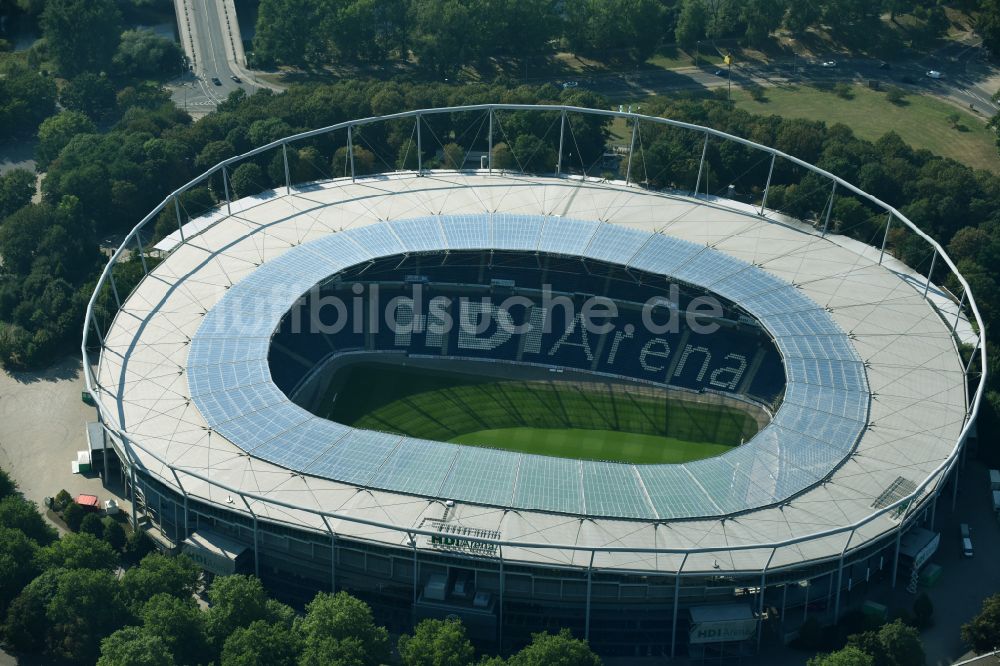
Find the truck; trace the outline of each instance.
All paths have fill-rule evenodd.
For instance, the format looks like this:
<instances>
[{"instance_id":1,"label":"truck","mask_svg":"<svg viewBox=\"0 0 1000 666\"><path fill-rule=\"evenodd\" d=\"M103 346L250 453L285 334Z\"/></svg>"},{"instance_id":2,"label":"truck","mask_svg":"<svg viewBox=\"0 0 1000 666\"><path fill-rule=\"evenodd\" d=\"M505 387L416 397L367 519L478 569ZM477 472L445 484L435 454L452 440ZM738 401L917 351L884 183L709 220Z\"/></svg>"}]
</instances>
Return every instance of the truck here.
<instances>
[{"instance_id":1,"label":"truck","mask_svg":"<svg viewBox=\"0 0 1000 666\"><path fill-rule=\"evenodd\" d=\"M939 547L940 541L940 533L918 527L913 527L903 534L900 540L900 547L899 552L901 559L909 562L913 569L918 569L932 557Z\"/></svg>"},{"instance_id":2,"label":"truck","mask_svg":"<svg viewBox=\"0 0 1000 666\"><path fill-rule=\"evenodd\" d=\"M211 575L219 575L223 576L239 573L248 573L252 571L253 551L248 545L242 542L206 529L198 529L182 542L182 552L189 557L206 572Z\"/></svg>"},{"instance_id":3,"label":"truck","mask_svg":"<svg viewBox=\"0 0 1000 666\"><path fill-rule=\"evenodd\" d=\"M989 470L990 483L990 487L992 491L1000 491L1000 470L993 469Z\"/></svg>"}]
</instances>

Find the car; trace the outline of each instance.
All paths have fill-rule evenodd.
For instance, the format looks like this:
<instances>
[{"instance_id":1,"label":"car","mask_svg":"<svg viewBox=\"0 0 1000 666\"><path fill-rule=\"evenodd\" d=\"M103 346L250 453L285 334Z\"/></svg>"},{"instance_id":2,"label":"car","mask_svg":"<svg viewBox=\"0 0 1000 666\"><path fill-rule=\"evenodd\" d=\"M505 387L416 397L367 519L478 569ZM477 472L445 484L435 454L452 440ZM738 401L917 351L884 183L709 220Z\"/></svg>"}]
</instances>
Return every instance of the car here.
<instances>
[{"instance_id":1,"label":"car","mask_svg":"<svg viewBox=\"0 0 1000 666\"><path fill-rule=\"evenodd\" d=\"M217 77L212 77L211 80L212 83L217 86L221 86L222 84L221 80Z\"/></svg>"},{"instance_id":2,"label":"car","mask_svg":"<svg viewBox=\"0 0 1000 666\"><path fill-rule=\"evenodd\" d=\"M837 62L834 60L829 60L821 63L821 67L828 68L832 68L837 66Z\"/></svg>"},{"instance_id":3,"label":"car","mask_svg":"<svg viewBox=\"0 0 1000 666\"><path fill-rule=\"evenodd\" d=\"M933 79L941 79L943 75L940 71L934 70L930 70L926 72L926 76Z\"/></svg>"},{"instance_id":4,"label":"car","mask_svg":"<svg viewBox=\"0 0 1000 666\"><path fill-rule=\"evenodd\" d=\"M576 81L567 81L563 83L562 84L562 88L565 89L569 89L578 87L579 83Z\"/></svg>"},{"instance_id":5,"label":"car","mask_svg":"<svg viewBox=\"0 0 1000 666\"><path fill-rule=\"evenodd\" d=\"M971 539L966 537L962 539L962 548L963 556L967 558L973 558L973 548L972 544Z\"/></svg>"},{"instance_id":6,"label":"car","mask_svg":"<svg viewBox=\"0 0 1000 666\"><path fill-rule=\"evenodd\" d=\"M242 81L240 77L234 74L229 78L235 82L239 84L243 82Z\"/></svg>"},{"instance_id":7,"label":"car","mask_svg":"<svg viewBox=\"0 0 1000 666\"><path fill-rule=\"evenodd\" d=\"M717 69L714 73L715 76L724 77L726 76L726 71L722 69Z\"/></svg>"},{"instance_id":8,"label":"car","mask_svg":"<svg viewBox=\"0 0 1000 666\"><path fill-rule=\"evenodd\" d=\"M878 69L885 70L887 70L891 68L890 64L889 63L884 61L880 61L878 64Z\"/></svg>"}]
</instances>

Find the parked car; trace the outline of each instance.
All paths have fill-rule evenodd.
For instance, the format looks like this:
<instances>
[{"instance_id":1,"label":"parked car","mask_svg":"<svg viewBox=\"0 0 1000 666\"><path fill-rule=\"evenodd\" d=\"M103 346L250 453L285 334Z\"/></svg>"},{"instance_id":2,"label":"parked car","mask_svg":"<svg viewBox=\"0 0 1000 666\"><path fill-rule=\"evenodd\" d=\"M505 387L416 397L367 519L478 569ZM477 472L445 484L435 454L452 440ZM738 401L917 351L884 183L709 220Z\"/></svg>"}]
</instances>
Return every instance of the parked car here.
<instances>
[{"instance_id":1,"label":"parked car","mask_svg":"<svg viewBox=\"0 0 1000 666\"><path fill-rule=\"evenodd\" d=\"M832 68L837 66L837 62L834 60L828 60L830 61L825 61L821 63L821 67L828 68Z\"/></svg>"},{"instance_id":2,"label":"parked car","mask_svg":"<svg viewBox=\"0 0 1000 666\"><path fill-rule=\"evenodd\" d=\"M934 70L930 70L926 72L926 76L933 79L941 79L943 75L940 71Z\"/></svg>"}]
</instances>

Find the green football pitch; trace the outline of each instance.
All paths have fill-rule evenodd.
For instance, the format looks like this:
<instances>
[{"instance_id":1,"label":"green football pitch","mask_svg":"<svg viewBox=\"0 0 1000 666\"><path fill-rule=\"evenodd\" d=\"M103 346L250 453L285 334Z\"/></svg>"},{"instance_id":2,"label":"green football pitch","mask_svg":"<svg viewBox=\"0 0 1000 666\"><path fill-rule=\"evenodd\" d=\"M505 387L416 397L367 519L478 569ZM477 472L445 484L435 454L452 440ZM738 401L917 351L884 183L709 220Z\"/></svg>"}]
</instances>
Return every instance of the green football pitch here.
<instances>
[{"instance_id":1,"label":"green football pitch","mask_svg":"<svg viewBox=\"0 0 1000 666\"><path fill-rule=\"evenodd\" d=\"M364 361L339 371L315 412L321 416L356 427L397 433L413 437L568 458L644 463L679 463L718 455L755 435L758 422L745 411L725 405L699 403L682 394L645 386L595 382L547 381L522 381Z\"/></svg>"}]
</instances>

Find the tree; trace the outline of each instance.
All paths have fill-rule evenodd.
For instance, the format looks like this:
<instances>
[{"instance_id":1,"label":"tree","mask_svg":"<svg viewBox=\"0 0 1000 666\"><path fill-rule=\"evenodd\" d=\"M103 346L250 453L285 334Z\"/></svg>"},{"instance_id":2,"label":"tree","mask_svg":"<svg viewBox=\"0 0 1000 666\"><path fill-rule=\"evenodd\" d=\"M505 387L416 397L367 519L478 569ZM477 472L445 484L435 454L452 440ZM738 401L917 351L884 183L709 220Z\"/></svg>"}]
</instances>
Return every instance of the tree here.
<instances>
[{"instance_id":1,"label":"tree","mask_svg":"<svg viewBox=\"0 0 1000 666\"><path fill-rule=\"evenodd\" d=\"M1000 644L1000 594L993 594L984 600L980 611L972 620L961 627L962 640L973 648L976 652L983 653L993 650Z\"/></svg>"},{"instance_id":2,"label":"tree","mask_svg":"<svg viewBox=\"0 0 1000 666\"><path fill-rule=\"evenodd\" d=\"M55 110L56 88L54 81L15 59L9 59L0 63L0 138L7 138L15 136L26 136L32 134L42 120Z\"/></svg>"},{"instance_id":3,"label":"tree","mask_svg":"<svg viewBox=\"0 0 1000 666\"><path fill-rule=\"evenodd\" d=\"M101 655L97 662L97 666L174 666L175 661L167 647L159 637L144 631L139 627L131 626L120 629L101 641Z\"/></svg>"},{"instance_id":4,"label":"tree","mask_svg":"<svg viewBox=\"0 0 1000 666\"><path fill-rule=\"evenodd\" d=\"M892 666L923 666L925 662L925 654L917 630L905 624L900 620L885 625L879 629L878 634L879 639L886 651Z\"/></svg>"},{"instance_id":5,"label":"tree","mask_svg":"<svg viewBox=\"0 0 1000 666\"><path fill-rule=\"evenodd\" d=\"M157 594L164 593L180 599L189 598L197 588L201 571L188 557L183 555L172 557L157 553L150 553L142 558L139 564L126 570L122 578L122 589L125 600L133 609L137 609L147 600Z\"/></svg>"},{"instance_id":6,"label":"tree","mask_svg":"<svg viewBox=\"0 0 1000 666\"><path fill-rule=\"evenodd\" d=\"M159 638L167 648L170 654L181 664L192 664L209 661L209 649L205 626L206 614L202 612L192 597L181 598L160 592L144 600L138 614L142 621L145 633Z\"/></svg>"},{"instance_id":7,"label":"tree","mask_svg":"<svg viewBox=\"0 0 1000 666\"><path fill-rule=\"evenodd\" d=\"M104 527L103 521L99 515L92 512L88 512L81 522L79 532L89 534L100 540L103 537Z\"/></svg>"},{"instance_id":8,"label":"tree","mask_svg":"<svg viewBox=\"0 0 1000 666\"><path fill-rule=\"evenodd\" d=\"M477 41L468 39L469 35L475 35L477 26L473 14L475 7L460 0L427 0L410 4L411 48L422 66L444 76L454 76L463 64L478 61L480 57Z\"/></svg>"},{"instance_id":9,"label":"tree","mask_svg":"<svg viewBox=\"0 0 1000 666\"><path fill-rule=\"evenodd\" d=\"M44 569L64 568L69 569L90 569L112 571L117 567L119 558L116 552L107 543L90 533L69 533L38 551L38 560L39 568ZM93 514L89 514L97 519L97 524L102 527L99 518Z\"/></svg>"},{"instance_id":10,"label":"tree","mask_svg":"<svg viewBox=\"0 0 1000 666\"><path fill-rule=\"evenodd\" d=\"M388 634L385 628L375 624L371 610L368 605L343 591L336 594L320 593L306 606L306 614L300 623L304 644L303 654L299 663L303 666L317 666L334 663L354 663L371 666L381 663L388 658Z\"/></svg>"},{"instance_id":11,"label":"tree","mask_svg":"<svg viewBox=\"0 0 1000 666\"><path fill-rule=\"evenodd\" d=\"M748 43L754 47L760 47L765 45L769 39L770 33L779 27L785 15L787 6L785 0L749 0L740 4L740 17L747 27L745 34Z\"/></svg>"},{"instance_id":12,"label":"tree","mask_svg":"<svg viewBox=\"0 0 1000 666\"><path fill-rule=\"evenodd\" d=\"M83 72L67 83L60 92L59 98L60 102L66 109L83 113L92 120L99 120L116 108L116 94L114 86L108 77L104 74L97 74L90 72Z\"/></svg>"},{"instance_id":13,"label":"tree","mask_svg":"<svg viewBox=\"0 0 1000 666\"><path fill-rule=\"evenodd\" d=\"M874 666L874 661L873 657L854 646L849 646L829 654L821 654L809 659L806 666Z\"/></svg>"},{"instance_id":14,"label":"tree","mask_svg":"<svg viewBox=\"0 0 1000 666\"><path fill-rule=\"evenodd\" d=\"M41 16L41 26L48 48L62 75L72 77L85 71L94 72L106 71L118 47L122 30L121 15L114 0L47 0Z\"/></svg>"},{"instance_id":15,"label":"tree","mask_svg":"<svg viewBox=\"0 0 1000 666\"><path fill-rule=\"evenodd\" d=\"M248 627L239 627L225 640L220 661L221 666L296 666L302 645L299 633L287 623L272 623L262 620L253 621Z\"/></svg>"},{"instance_id":16,"label":"tree","mask_svg":"<svg viewBox=\"0 0 1000 666\"><path fill-rule=\"evenodd\" d=\"M13 650L28 653L38 653L44 648L49 624L46 617L46 610L55 593L62 571L52 570L43 573L30 582L13 600L7 610L2 632L6 646Z\"/></svg>"},{"instance_id":17,"label":"tree","mask_svg":"<svg viewBox=\"0 0 1000 666\"><path fill-rule=\"evenodd\" d=\"M689 52L697 46L697 41L705 36L707 21L707 13L702 0L682 0L681 7L675 30L675 38L679 46Z\"/></svg>"},{"instance_id":18,"label":"tree","mask_svg":"<svg viewBox=\"0 0 1000 666\"><path fill-rule=\"evenodd\" d=\"M113 67L119 75L127 78L148 77L164 77L176 74L181 68L181 51L177 42L158 36L152 30L127 30L121 34L121 40L112 59Z\"/></svg>"},{"instance_id":19,"label":"tree","mask_svg":"<svg viewBox=\"0 0 1000 666\"><path fill-rule=\"evenodd\" d=\"M94 124L84 113L77 111L63 111L44 120L38 128L38 144L36 150L36 160L39 168L43 170L57 157L59 153L70 141L76 135L97 132Z\"/></svg>"},{"instance_id":20,"label":"tree","mask_svg":"<svg viewBox=\"0 0 1000 666\"><path fill-rule=\"evenodd\" d=\"M29 203L35 192L35 174L25 169L13 169L4 174L0 174L0 220L6 217ZM0 478L0 498L10 493L4 492L5 482ZM5 474L1 470L0 474Z\"/></svg>"},{"instance_id":21,"label":"tree","mask_svg":"<svg viewBox=\"0 0 1000 666\"><path fill-rule=\"evenodd\" d=\"M493 145L493 168L503 170L507 170L516 168L516 162L512 153L509 147L506 143L502 142Z\"/></svg>"},{"instance_id":22,"label":"tree","mask_svg":"<svg viewBox=\"0 0 1000 666\"><path fill-rule=\"evenodd\" d=\"M126 543L127 535L121 523L110 516L106 516L103 521L103 527L102 538L117 552L121 552Z\"/></svg>"},{"instance_id":23,"label":"tree","mask_svg":"<svg viewBox=\"0 0 1000 666\"><path fill-rule=\"evenodd\" d=\"M508 662L509 666L600 666L601 660L589 647L585 641L574 638L568 629L562 629L558 634L550 634L545 632L533 634L531 643L516 654L511 656Z\"/></svg>"},{"instance_id":24,"label":"tree","mask_svg":"<svg viewBox=\"0 0 1000 666\"><path fill-rule=\"evenodd\" d=\"M241 197L249 196L260 192L268 188L263 171L255 162L245 162L237 167L232 173L230 177L230 185L236 196Z\"/></svg>"},{"instance_id":25,"label":"tree","mask_svg":"<svg viewBox=\"0 0 1000 666\"><path fill-rule=\"evenodd\" d=\"M922 666L925 662L925 657L918 633L914 628L906 625L899 619L892 623L886 624L874 631L869 631L848 636L848 646L856 648L872 657L875 666Z\"/></svg>"},{"instance_id":26,"label":"tree","mask_svg":"<svg viewBox=\"0 0 1000 666\"><path fill-rule=\"evenodd\" d=\"M802 34L820 19L820 2L795 2L793 1L788 3L788 10L785 16L784 21L785 26L792 32L796 34Z\"/></svg>"},{"instance_id":27,"label":"tree","mask_svg":"<svg viewBox=\"0 0 1000 666\"><path fill-rule=\"evenodd\" d=\"M978 4L979 11L977 16L975 25L977 33L983 38L984 44L995 53L1000 52L1000 0L982 0Z\"/></svg>"},{"instance_id":28,"label":"tree","mask_svg":"<svg viewBox=\"0 0 1000 666\"><path fill-rule=\"evenodd\" d=\"M404 634L398 641L398 651L404 666L464 666L472 662L474 655L474 648L466 636L465 628L459 619L444 620L426 619L416 626L413 636Z\"/></svg>"},{"instance_id":29,"label":"tree","mask_svg":"<svg viewBox=\"0 0 1000 666\"><path fill-rule=\"evenodd\" d=\"M461 170L464 164L466 154L465 149L453 142L443 146L442 153L441 164L442 168L456 170Z\"/></svg>"},{"instance_id":30,"label":"tree","mask_svg":"<svg viewBox=\"0 0 1000 666\"><path fill-rule=\"evenodd\" d=\"M261 0L258 10L258 16L253 44L256 56L262 65L278 62L293 65L306 65L309 54L315 52L315 30L320 22L316 17L317 3L307 0Z\"/></svg>"},{"instance_id":31,"label":"tree","mask_svg":"<svg viewBox=\"0 0 1000 666\"><path fill-rule=\"evenodd\" d=\"M62 512L62 517L67 526L70 530L75 532L79 530L83 520L86 515L86 510L74 501L71 501Z\"/></svg>"},{"instance_id":32,"label":"tree","mask_svg":"<svg viewBox=\"0 0 1000 666\"><path fill-rule=\"evenodd\" d=\"M211 605L206 618L207 633L220 649L228 636L239 627L248 627L254 620L268 620L267 595L260 580L256 577L240 575L216 577L208 591Z\"/></svg>"},{"instance_id":33,"label":"tree","mask_svg":"<svg viewBox=\"0 0 1000 666\"><path fill-rule=\"evenodd\" d=\"M0 499L4 498L15 493L17 490L17 484L4 469L0 469Z\"/></svg>"},{"instance_id":34,"label":"tree","mask_svg":"<svg viewBox=\"0 0 1000 666\"><path fill-rule=\"evenodd\" d=\"M18 495L11 495L0 500L0 527L6 527L20 530L28 537L40 545L47 545L57 538L57 532L44 521L35 504Z\"/></svg>"},{"instance_id":35,"label":"tree","mask_svg":"<svg viewBox=\"0 0 1000 666\"><path fill-rule=\"evenodd\" d=\"M885 91L887 101L895 105L900 106L904 103L906 96L906 91L898 86L888 86Z\"/></svg>"},{"instance_id":36,"label":"tree","mask_svg":"<svg viewBox=\"0 0 1000 666\"><path fill-rule=\"evenodd\" d=\"M534 135L528 134L523 134L517 137L514 146L514 155L519 162L522 169L529 173L554 173L557 158L555 149Z\"/></svg>"},{"instance_id":37,"label":"tree","mask_svg":"<svg viewBox=\"0 0 1000 666\"><path fill-rule=\"evenodd\" d=\"M35 563L35 557L39 546L19 530L4 527L0 527L0 618L4 614L12 601L31 581L37 574L39 570Z\"/></svg>"},{"instance_id":38,"label":"tree","mask_svg":"<svg viewBox=\"0 0 1000 666\"><path fill-rule=\"evenodd\" d=\"M49 623L46 652L55 657L78 663L94 663L99 656L101 639L124 625L128 615L120 596L117 580L110 572L84 569L72 569L59 572L56 589L46 609L46 618Z\"/></svg>"}]
</instances>

